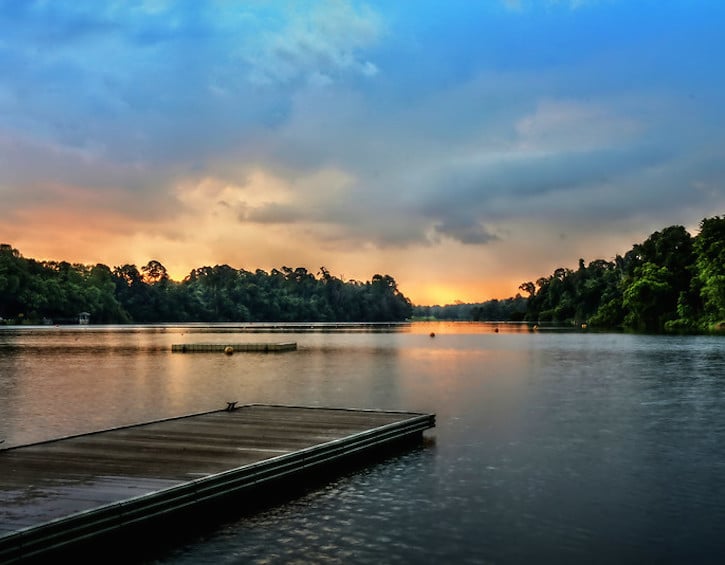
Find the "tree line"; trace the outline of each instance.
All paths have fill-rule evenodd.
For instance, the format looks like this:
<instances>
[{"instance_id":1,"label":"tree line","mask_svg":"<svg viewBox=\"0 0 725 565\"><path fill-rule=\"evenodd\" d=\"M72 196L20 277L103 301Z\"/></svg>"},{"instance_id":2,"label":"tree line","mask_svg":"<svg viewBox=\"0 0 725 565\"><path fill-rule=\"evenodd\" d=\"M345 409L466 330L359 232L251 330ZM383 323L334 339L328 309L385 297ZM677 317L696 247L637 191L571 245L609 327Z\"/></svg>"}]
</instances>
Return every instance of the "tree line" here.
<instances>
[{"instance_id":1,"label":"tree line","mask_svg":"<svg viewBox=\"0 0 725 565\"><path fill-rule=\"evenodd\" d=\"M533 323L553 322L604 328L628 328L644 331L682 330L697 331L725 327L725 217L716 216L701 220L699 233L693 237L679 224L653 233L642 243L612 261L598 259L587 264L580 258L577 270L559 267L550 276L521 284L519 289L528 295L479 303L415 307L399 290L392 276L375 274L370 281L343 281L322 267L316 276L303 267L248 271L223 265L193 269L181 283L171 280L164 265L154 259L139 269L131 264L113 267L27 259L8 244L0 244L0 323L76 323L80 312L89 312L92 323L312 321L345 322L381 322L406 320L411 317L462 320L524 320Z\"/></svg>"},{"instance_id":2,"label":"tree line","mask_svg":"<svg viewBox=\"0 0 725 565\"><path fill-rule=\"evenodd\" d=\"M79 314L85 312L90 314L91 323L221 322L312 321L341 322L384 322L405 320L412 315L412 303L399 290L393 276L375 274L370 281L342 280L323 267L316 276L303 267L274 269L269 273L260 269L253 272L233 268L228 265L205 266L193 270L180 282L171 280L166 269L159 261L152 260L140 268L130 263L112 268L101 263L91 266L63 261L38 261L24 257L8 244L0 244L0 323L77 323Z\"/></svg>"},{"instance_id":3,"label":"tree line","mask_svg":"<svg viewBox=\"0 0 725 565\"><path fill-rule=\"evenodd\" d=\"M617 255L613 261L596 260L586 264L581 258L577 269L558 268L550 275L531 282L525 282L518 288L528 294L525 318L531 322L585 323L592 327L613 328L619 327L652 332L675 330L696 331L725 328L725 217L715 216L701 220L699 233L693 237L683 226L675 225L653 233L642 243L636 244L623 256Z\"/></svg>"},{"instance_id":4,"label":"tree line","mask_svg":"<svg viewBox=\"0 0 725 565\"><path fill-rule=\"evenodd\" d=\"M516 296L504 299L493 299L477 303L468 303L458 302L454 304L427 306L414 306L413 311L414 319L429 320L474 321L523 321L527 311L527 299L516 293Z\"/></svg>"}]
</instances>

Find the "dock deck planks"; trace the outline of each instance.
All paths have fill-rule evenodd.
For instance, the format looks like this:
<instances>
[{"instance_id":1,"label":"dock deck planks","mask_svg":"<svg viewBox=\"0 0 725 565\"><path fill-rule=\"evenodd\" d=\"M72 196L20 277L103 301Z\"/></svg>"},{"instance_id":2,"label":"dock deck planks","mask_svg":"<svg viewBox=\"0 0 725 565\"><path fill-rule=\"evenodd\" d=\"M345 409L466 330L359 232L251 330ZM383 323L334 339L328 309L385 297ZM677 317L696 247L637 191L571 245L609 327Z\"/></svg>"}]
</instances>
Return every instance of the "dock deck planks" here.
<instances>
[{"instance_id":1,"label":"dock deck planks","mask_svg":"<svg viewBox=\"0 0 725 565\"><path fill-rule=\"evenodd\" d=\"M325 466L388 443L421 436L423 431L435 425L435 415L418 413L264 405L247 405L230 409L159 421L0 450L0 562L41 554L45 551L124 527L125 522L133 523L175 511L199 503L253 490L267 482Z\"/></svg>"}]
</instances>

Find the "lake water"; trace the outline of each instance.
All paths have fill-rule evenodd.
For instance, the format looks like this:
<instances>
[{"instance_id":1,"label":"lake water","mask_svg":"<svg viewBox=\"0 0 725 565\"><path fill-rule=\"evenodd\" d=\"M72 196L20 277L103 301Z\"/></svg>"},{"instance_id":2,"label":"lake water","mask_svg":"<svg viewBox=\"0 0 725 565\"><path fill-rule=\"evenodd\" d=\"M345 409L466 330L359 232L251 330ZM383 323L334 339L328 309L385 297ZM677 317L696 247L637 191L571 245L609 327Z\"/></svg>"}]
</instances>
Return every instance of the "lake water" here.
<instances>
[{"instance_id":1,"label":"lake water","mask_svg":"<svg viewBox=\"0 0 725 565\"><path fill-rule=\"evenodd\" d=\"M707 336L656 336L559 331L532 331L520 325L418 323L387 330L356 329L338 330L292 326L273 328L228 326L153 327L0 328L0 436L5 446L225 407L228 401L410 410L437 413L437 424L421 446L341 477L279 505L219 525L154 557L160 563L720 563L725 556L725 339ZM287 353L171 354L171 343L270 342L297 341L299 350Z\"/></svg>"}]
</instances>

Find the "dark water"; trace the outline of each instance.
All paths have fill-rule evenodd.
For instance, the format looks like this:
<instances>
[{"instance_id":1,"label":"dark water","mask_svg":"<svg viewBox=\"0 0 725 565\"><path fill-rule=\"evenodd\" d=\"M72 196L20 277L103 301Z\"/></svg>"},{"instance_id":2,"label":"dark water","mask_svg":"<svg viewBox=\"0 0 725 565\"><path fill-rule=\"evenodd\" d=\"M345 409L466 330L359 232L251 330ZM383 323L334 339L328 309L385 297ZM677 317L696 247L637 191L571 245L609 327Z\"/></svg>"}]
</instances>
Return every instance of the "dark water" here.
<instances>
[{"instance_id":1,"label":"dark water","mask_svg":"<svg viewBox=\"0 0 725 565\"><path fill-rule=\"evenodd\" d=\"M436 412L438 424L421 447L347 475L274 507L227 522L185 540L154 558L164 563L725 563L725 340L717 337L673 337L563 332L530 332L514 327L479 324L414 325L394 331L321 331L306 329L242 332L235 328L73 329L0 330L0 436L8 445L223 407L227 400L426 411ZM298 341L299 351L281 354L170 354L172 342Z\"/></svg>"}]
</instances>

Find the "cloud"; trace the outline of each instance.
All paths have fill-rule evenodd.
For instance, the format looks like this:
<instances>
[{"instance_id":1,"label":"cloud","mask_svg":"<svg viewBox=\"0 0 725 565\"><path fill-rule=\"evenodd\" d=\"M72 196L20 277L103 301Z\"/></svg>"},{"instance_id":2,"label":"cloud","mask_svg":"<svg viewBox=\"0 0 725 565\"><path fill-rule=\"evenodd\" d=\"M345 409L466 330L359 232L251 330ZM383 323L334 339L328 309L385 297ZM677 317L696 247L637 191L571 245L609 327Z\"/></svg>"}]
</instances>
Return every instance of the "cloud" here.
<instances>
[{"instance_id":1,"label":"cloud","mask_svg":"<svg viewBox=\"0 0 725 565\"><path fill-rule=\"evenodd\" d=\"M380 69L369 53L384 36L384 21L372 8L341 0L306 3L222 3L136 2L100 5L80 0L71 4L35 3L3 4L0 8L0 27L3 36L2 55L4 71L0 86L0 129L75 148L91 147L116 161L199 166L209 157L254 139L288 119L291 95L307 85L321 87L374 77Z\"/></svg>"},{"instance_id":2,"label":"cloud","mask_svg":"<svg viewBox=\"0 0 725 565\"><path fill-rule=\"evenodd\" d=\"M455 218L447 218L445 222L434 226L435 231L439 234L446 236L461 243L469 245L476 245L487 244L500 239L498 236L490 232L484 225L469 218L463 220L459 222L454 222Z\"/></svg>"},{"instance_id":3,"label":"cloud","mask_svg":"<svg viewBox=\"0 0 725 565\"><path fill-rule=\"evenodd\" d=\"M488 245L505 236L502 226L520 216L539 217L544 209L562 219L556 209L569 209L565 201L578 202L580 215L598 216L597 206L587 203L592 194L652 174L676 156L678 149L653 128L642 108L656 108L651 96L640 100L605 97L587 101L549 96L531 100L521 96L528 91L544 92L539 74L484 74L429 96L412 97L405 105L382 114L367 106L362 95L342 89L322 93L304 88L294 97L289 120L278 130L266 151L268 165L282 157L291 169L279 173L288 178L330 162L350 177L332 198L315 196L321 187L311 184L299 188L285 205L272 204L250 211L246 220L268 223L325 223L336 227L337 237L351 244L385 247L435 246L444 238L475 246ZM625 199L608 206L621 215L629 215ZM568 80L553 73L548 80Z\"/></svg>"},{"instance_id":4,"label":"cloud","mask_svg":"<svg viewBox=\"0 0 725 565\"><path fill-rule=\"evenodd\" d=\"M518 120L515 127L522 147L544 149L569 148L581 150L587 148L604 147L629 141L636 138L645 128L641 121L632 116L619 114L611 108L595 103L586 103L576 100L553 100L548 99L539 101L535 112Z\"/></svg>"},{"instance_id":5,"label":"cloud","mask_svg":"<svg viewBox=\"0 0 725 565\"><path fill-rule=\"evenodd\" d=\"M128 163L113 161L104 152L92 147L78 148L61 144L9 135L0 130L0 193L4 205L0 207L0 220L9 218L19 209L31 209L54 206L59 209L73 207L86 210L92 214L108 209L134 216L138 219L154 218L161 214L174 213L175 208L166 195L173 178L173 170L152 168L143 163Z\"/></svg>"},{"instance_id":6,"label":"cloud","mask_svg":"<svg viewBox=\"0 0 725 565\"><path fill-rule=\"evenodd\" d=\"M379 71L377 65L364 57L363 52L378 41L382 33L382 22L380 17L368 7L355 8L354 4L341 0L331 0L314 4L311 9L306 5L297 6L297 10L290 10L280 30L262 33L255 46L255 54L245 57L251 68L249 77L256 84L285 84L301 80L317 85L325 85L335 81L340 74L350 74L373 78Z\"/></svg>"}]
</instances>

